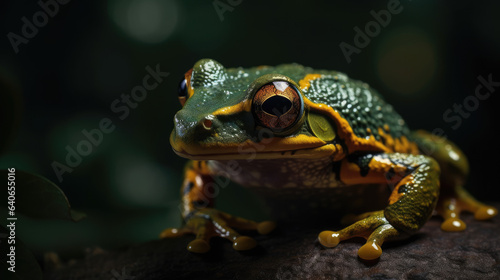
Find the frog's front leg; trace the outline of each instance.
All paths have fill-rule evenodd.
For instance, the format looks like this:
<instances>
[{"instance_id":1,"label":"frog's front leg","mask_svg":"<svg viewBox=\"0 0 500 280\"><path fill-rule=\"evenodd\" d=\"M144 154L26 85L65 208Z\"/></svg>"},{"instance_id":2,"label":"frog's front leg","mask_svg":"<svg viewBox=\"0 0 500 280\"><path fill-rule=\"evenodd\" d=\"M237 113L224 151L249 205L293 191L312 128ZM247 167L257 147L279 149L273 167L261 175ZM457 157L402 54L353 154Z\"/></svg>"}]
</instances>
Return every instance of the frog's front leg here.
<instances>
[{"instance_id":1,"label":"frog's front leg","mask_svg":"<svg viewBox=\"0 0 500 280\"><path fill-rule=\"evenodd\" d=\"M263 222L259 223L249 220L233 216L213 208L214 204L214 197L211 195L214 191L215 184L213 174L205 161L190 161L186 167L185 172L185 178L181 190L181 213L183 220L183 226L180 228L169 228L164 230L160 235L161 238L167 238L180 236L189 233L195 234L196 238L188 244L187 249L192 252L199 253L204 253L210 250L209 240L215 236L223 237L229 240L233 243L233 248L237 250L248 250L256 247L256 241L250 237L241 235L233 229L233 227L245 230L256 230L261 234L266 234L272 231L276 225L272 222Z\"/></svg>"},{"instance_id":2,"label":"frog's front leg","mask_svg":"<svg viewBox=\"0 0 500 280\"><path fill-rule=\"evenodd\" d=\"M434 159L425 156L393 153L395 154L369 154L353 156L343 160L341 165L340 178L343 182L349 185L362 184L387 184L393 189L387 206L384 210L367 213L359 216L359 221L339 231L324 231L319 234L318 238L321 244L327 247L335 247L340 241L359 236L367 239L366 244L359 249L358 254L360 258L370 260L378 258L382 254L381 246L384 241L397 239L405 237L419 230L431 216L439 195L439 184L440 168Z\"/></svg>"}]
</instances>

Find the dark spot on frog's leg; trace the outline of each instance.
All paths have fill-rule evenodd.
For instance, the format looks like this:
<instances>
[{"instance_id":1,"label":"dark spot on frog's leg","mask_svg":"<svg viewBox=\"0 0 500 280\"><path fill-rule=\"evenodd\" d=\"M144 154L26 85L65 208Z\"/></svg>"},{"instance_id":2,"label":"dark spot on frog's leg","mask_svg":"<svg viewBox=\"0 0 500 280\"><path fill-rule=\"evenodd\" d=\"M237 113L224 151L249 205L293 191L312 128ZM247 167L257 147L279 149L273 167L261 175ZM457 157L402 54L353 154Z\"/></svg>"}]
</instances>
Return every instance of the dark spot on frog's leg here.
<instances>
[{"instance_id":1,"label":"dark spot on frog's leg","mask_svg":"<svg viewBox=\"0 0 500 280\"><path fill-rule=\"evenodd\" d=\"M386 171L385 178L386 178L388 183L391 183L391 182L395 183L399 182L413 172L415 169L414 167L406 165L403 164L405 163L399 163L395 161L391 161L394 165L395 166L399 165L400 166L405 166L405 168L398 171L395 170L392 166L387 173ZM388 185L390 185L390 187L394 187L393 183Z\"/></svg>"},{"instance_id":2,"label":"dark spot on frog's leg","mask_svg":"<svg viewBox=\"0 0 500 280\"><path fill-rule=\"evenodd\" d=\"M195 200L197 201L192 201L192 205L197 208L202 208L208 206L208 200L204 201L205 200Z\"/></svg>"},{"instance_id":3,"label":"dark spot on frog's leg","mask_svg":"<svg viewBox=\"0 0 500 280\"><path fill-rule=\"evenodd\" d=\"M401 185L400 187L399 185L398 192L399 193L406 193L407 191L407 186L405 185Z\"/></svg>"},{"instance_id":4,"label":"dark spot on frog's leg","mask_svg":"<svg viewBox=\"0 0 500 280\"><path fill-rule=\"evenodd\" d=\"M185 185L187 186L184 186L183 191L183 195L187 195L192 189L194 186L194 182L189 182Z\"/></svg>"}]
</instances>

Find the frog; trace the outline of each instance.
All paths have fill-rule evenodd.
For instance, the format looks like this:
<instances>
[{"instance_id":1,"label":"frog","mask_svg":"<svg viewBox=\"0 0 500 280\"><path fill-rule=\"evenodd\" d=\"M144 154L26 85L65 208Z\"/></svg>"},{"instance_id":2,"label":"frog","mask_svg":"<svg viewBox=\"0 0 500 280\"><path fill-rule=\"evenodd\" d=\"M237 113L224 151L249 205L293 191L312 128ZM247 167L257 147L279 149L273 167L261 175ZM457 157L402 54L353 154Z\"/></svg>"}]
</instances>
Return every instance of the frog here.
<instances>
[{"instance_id":1,"label":"frog","mask_svg":"<svg viewBox=\"0 0 500 280\"><path fill-rule=\"evenodd\" d=\"M497 215L499 210L475 199L464 187L469 170L469 163L464 153L451 141L423 130L411 130L401 116L377 91L364 82L350 78L342 72L315 69L294 63L268 66L226 68L214 59L200 59L183 77L178 90L178 97L182 107L174 116L175 127L170 136L170 144L176 154L189 160L184 171L184 179L180 190L183 225L178 228L167 228L160 234L160 238L172 238L187 234L194 234L196 238L187 244L187 250L196 253L205 253L211 250L210 238L221 237L230 241L236 251L252 250L258 244L253 238L238 231L256 231L260 234L269 234L277 227L274 221L256 221L232 215L215 208L215 198L220 190L216 178L223 177L249 188L260 186L278 194L290 189L306 192L319 189L332 189L347 190L365 185L379 185L388 190L389 196L384 199L382 208L359 214L345 215L346 226L336 230L325 230L318 233L317 241L326 248L336 247L341 241L360 236L367 241L358 249L358 256L363 260L375 260L381 257L383 242L407 238L416 233L436 213L442 217L441 230L454 232L466 230L466 224L460 217L465 212L472 212L476 220L487 220ZM361 193L359 199L370 200Z\"/></svg>"}]
</instances>

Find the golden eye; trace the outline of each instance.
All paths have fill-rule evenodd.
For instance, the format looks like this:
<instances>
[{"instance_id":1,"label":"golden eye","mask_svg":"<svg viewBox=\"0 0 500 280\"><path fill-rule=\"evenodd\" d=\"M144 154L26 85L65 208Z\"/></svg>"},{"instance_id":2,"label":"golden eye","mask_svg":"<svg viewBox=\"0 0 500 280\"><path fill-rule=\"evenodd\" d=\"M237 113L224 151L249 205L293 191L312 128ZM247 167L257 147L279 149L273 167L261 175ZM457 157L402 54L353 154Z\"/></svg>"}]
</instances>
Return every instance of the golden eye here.
<instances>
[{"instance_id":1,"label":"golden eye","mask_svg":"<svg viewBox=\"0 0 500 280\"><path fill-rule=\"evenodd\" d=\"M254 114L259 124L263 126L271 129L276 132L282 132L294 126L302 116L304 109L303 100L297 89L290 83L286 81L280 81L278 80L265 84L257 90L253 99L252 108Z\"/></svg>"}]
</instances>

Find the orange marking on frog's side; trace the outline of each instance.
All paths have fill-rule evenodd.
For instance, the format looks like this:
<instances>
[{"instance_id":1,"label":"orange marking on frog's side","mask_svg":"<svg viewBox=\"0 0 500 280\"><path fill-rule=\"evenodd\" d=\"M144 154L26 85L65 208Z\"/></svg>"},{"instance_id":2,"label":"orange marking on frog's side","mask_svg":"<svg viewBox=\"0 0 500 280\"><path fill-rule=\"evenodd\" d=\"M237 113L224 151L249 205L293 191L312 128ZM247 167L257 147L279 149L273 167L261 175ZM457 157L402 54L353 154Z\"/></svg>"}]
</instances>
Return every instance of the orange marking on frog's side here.
<instances>
[{"instance_id":1,"label":"orange marking on frog's side","mask_svg":"<svg viewBox=\"0 0 500 280\"><path fill-rule=\"evenodd\" d=\"M310 81L320 78L323 75L319 74L307 74L303 79L299 81L299 86L301 90L305 90L309 88L310 86Z\"/></svg>"},{"instance_id":2,"label":"orange marking on frog's side","mask_svg":"<svg viewBox=\"0 0 500 280\"><path fill-rule=\"evenodd\" d=\"M384 144L378 141L372 136L368 139L358 138L354 133L348 121L341 117L339 113L335 111L332 107L324 104L317 104L304 97L304 102L307 108L314 111L321 113L327 116L335 122L337 129L337 133L340 138L344 140L350 154L355 151L373 151L388 152L392 152L392 150L384 145Z\"/></svg>"},{"instance_id":3,"label":"orange marking on frog's side","mask_svg":"<svg viewBox=\"0 0 500 280\"><path fill-rule=\"evenodd\" d=\"M361 171L359 166L355 162L350 162L346 159L344 159L341 164L340 171L340 180L344 183L348 185L367 184L386 184L387 182L383 172L379 172L376 170L371 170L364 176L361 175Z\"/></svg>"},{"instance_id":4,"label":"orange marking on frog's side","mask_svg":"<svg viewBox=\"0 0 500 280\"><path fill-rule=\"evenodd\" d=\"M397 192L400 186L409 183L413 180L413 175L408 175L408 167L400 164L393 163L390 159L378 156L374 156L372 160L368 164L368 173L362 176L360 167L354 162L344 159L341 164L341 169L340 178L342 182L349 185L364 184L397 184L392 195L392 201L396 201L404 194L398 194ZM391 178L386 177L390 172L400 176L394 176Z\"/></svg>"},{"instance_id":5,"label":"orange marking on frog's side","mask_svg":"<svg viewBox=\"0 0 500 280\"><path fill-rule=\"evenodd\" d=\"M385 132L389 130L387 126L388 125L384 125L384 129L380 128L379 127L378 132L381 138L385 141L385 145L392 149L395 152L415 154L418 154L418 148L416 144L412 142L409 141L406 137L407 136L403 136L399 138L394 138L389 134Z\"/></svg>"},{"instance_id":6,"label":"orange marking on frog's side","mask_svg":"<svg viewBox=\"0 0 500 280\"><path fill-rule=\"evenodd\" d=\"M376 139L373 135L371 130L366 132L371 134L368 139L360 138L355 135L352 128L347 120L341 117L340 114L331 107L325 104L317 104L311 101L304 96L304 104L310 109L324 114L334 120L337 126L339 136L346 141L349 153L356 151L369 151L392 152L400 152L404 153L419 154L418 149L416 144L409 141L405 136L395 139L381 128L378 129L379 135L386 141L384 143ZM307 74L303 79L299 81L300 90L305 90L309 89L311 81L322 77L322 74ZM389 127L386 123L383 128L387 131L391 130Z\"/></svg>"},{"instance_id":7,"label":"orange marking on frog's side","mask_svg":"<svg viewBox=\"0 0 500 280\"><path fill-rule=\"evenodd\" d=\"M390 152L400 152L405 153L418 154L418 149L415 143L411 142L404 136L400 138L394 139L390 134L386 134L382 129L379 129L379 135L385 140L385 144L377 139L372 134L368 139L357 137L354 132L348 121L340 116L340 114L331 107L325 104L317 104L311 101L304 96L304 103L308 109L326 115L335 122L337 129L337 133L340 138L344 140L349 153L356 151Z\"/></svg>"}]
</instances>

